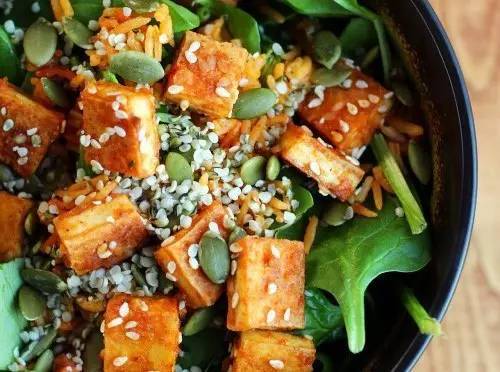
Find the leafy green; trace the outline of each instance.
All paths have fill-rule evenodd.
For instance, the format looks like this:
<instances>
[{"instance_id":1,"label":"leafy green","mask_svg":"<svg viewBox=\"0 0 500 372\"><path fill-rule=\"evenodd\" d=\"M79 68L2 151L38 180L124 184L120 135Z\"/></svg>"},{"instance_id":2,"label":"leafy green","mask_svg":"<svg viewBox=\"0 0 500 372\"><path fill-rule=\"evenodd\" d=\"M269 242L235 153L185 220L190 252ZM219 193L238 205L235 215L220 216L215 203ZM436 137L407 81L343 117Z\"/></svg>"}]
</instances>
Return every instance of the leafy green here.
<instances>
[{"instance_id":1,"label":"leafy green","mask_svg":"<svg viewBox=\"0 0 500 372\"><path fill-rule=\"evenodd\" d=\"M41 10L37 13L31 11L31 6L36 1L30 1L26 0L22 1L16 0L18 1L8 1L12 4L12 8L8 14L4 14L3 9L0 13L0 24L3 24L7 19L14 20L16 27L20 27L25 28L29 26L39 18L42 17L50 21L54 20L52 9L50 4L50 0L36 0Z\"/></svg>"},{"instance_id":2,"label":"leafy green","mask_svg":"<svg viewBox=\"0 0 500 372\"><path fill-rule=\"evenodd\" d=\"M19 334L22 329L26 326L27 322L17 308L17 293L22 284L22 280L20 274L20 269L24 266L24 262L21 258L7 263L0 264L0 295L2 300L0 302L0 324L2 324L2 336L0 339L0 350L3 350L0 354L0 370L7 370L8 365L12 363L13 351L15 347L20 345L21 341Z\"/></svg>"},{"instance_id":3,"label":"leafy green","mask_svg":"<svg viewBox=\"0 0 500 372\"><path fill-rule=\"evenodd\" d=\"M324 289L334 295L342 311L347 333L349 348L354 353L360 352L365 345L364 294L369 284L379 275L388 272L414 272L424 267L430 260L430 242L429 235L425 232L419 235L413 235L404 219L396 216L395 211L397 203L393 197L387 197L384 203L384 207L377 218L356 218L339 227L318 229L315 242L306 262L307 286Z\"/></svg>"},{"instance_id":4,"label":"leafy green","mask_svg":"<svg viewBox=\"0 0 500 372\"><path fill-rule=\"evenodd\" d=\"M293 198L299 202L298 207L294 211L297 219L310 209L314 204L314 200L312 194L305 188L297 184L293 184L292 186Z\"/></svg>"},{"instance_id":5,"label":"leafy green","mask_svg":"<svg viewBox=\"0 0 500 372\"><path fill-rule=\"evenodd\" d=\"M315 344L319 345L324 342L337 339L341 337L343 333L344 325L342 314L339 307L332 304L322 292L320 289L310 288L305 291L305 328L296 332L299 334L305 336L309 336L313 338Z\"/></svg>"},{"instance_id":6,"label":"leafy green","mask_svg":"<svg viewBox=\"0 0 500 372\"><path fill-rule=\"evenodd\" d=\"M165 4L169 7L170 15L172 19L173 29L175 33L181 32L193 29L200 25L200 20L198 16L186 8L170 0L161 0L159 1Z\"/></svg>"},{"instance_id":7,"label":"leafy green","mask_svg":"<svg viewBox=\"0 0 500 372\"><path fill-rule=\"evenodd\" d=\"M289 6L298 13L305 15L311 16L322 17L341 17L348 16L352 13L342 7L331 0L283 0L281 1Z\"/></svg>"},{"instance_id":8,"label":"leafy green","mask_svg":"<svg viewBox=\"0 0 500 372\"><path fill-rule=\"evenodd\" d=\"M340 41L332 32L328 31L320 31L314 36L313 47L313 52L315 60L330 70L340 58L341 56L342 49Z\"/></svg>"},{"instance_id":9,"label":"leafy green","mask_svg":"<svg viewBox=\"0 0 500 372\"><path fill-rule=\"evenodd\" d=\"M177 362L182 368L187 369L193 366L197 366L204 370L217 365L220 365L227 352L227 343L224 341L226 337L226 330L215 328L208 328L192 336L184 336L180 346L183 351L183 355L179 357Z\"/></svg>"},{"instance_id":10,"label":"leafy green","mask_svg":"<svg viewBox=\"0 0 500 372\"><path fill-rule=\"evenodd\" d=\"M22 79L22 73L21 68L20 61L12 44L9 35L7 34L2 26L0 26L0 77L7 77L11 83L19 83Z\"/></svg>"},{"instance_id":11,"label":"leafy green","mask_svg":"<svg viewBox=\"0 0 500 372\"><path fill-rule=\"evenodd\" d=\"M250 14L239 8L218 2L216 6L216 12L227 17L227 23L229 31L234 38L240 39L243 46L252 54L260 51L260 46L261 40L258 23Z\"/></svg>"},{"instance_id":12,"label":"leafy green","mask_svg":"<svg viewBox=\"0 0 500 372\"><path fill-rule=\"evenodd\" d=\"M436 319L431 317L416 297L413 291L409 288L403 287L400 294L401 300L404 306L418 327L421 333L433 336L440 336L442 332L440 323Z\"/></svg>"},{"instance_id":13,"label":"leafy green","mask_svg":"<svg viewBox=\"0 0 500 372\"><path fill-rule=\"evenodd\" d=\"M103 9L103 5L101 0L73 0L71 1L74 12L74 17L87 26L90 20L97 20L102 13Z\"/></svg>"},{"instance_id":14,"label":"leafy green","mask_svg":"<svg viewBox=\"0 0 500 372\"><path fill-rule=\"evenodd\" d=\"M353 58L358 58L365 54L368 50L377 44L377 39L373 23L365 18L356 17L351 19L340 35L340 39L343 53L347 56Z\"/></svg>"},{"instance_id":15,"label":"leafy green","mask_svg":"<svg viewBox=\"0 0 500 372\"><path fill-rule=\"evenodd\" d=\"M409 225L413 234L419 234L426 229L427 223L419 205L412 193L393 155L389 149L384 137L382 134L376 134L373 139L371 146L387 180L390 184L402 205Z\"/></svg>"}]
</instances>

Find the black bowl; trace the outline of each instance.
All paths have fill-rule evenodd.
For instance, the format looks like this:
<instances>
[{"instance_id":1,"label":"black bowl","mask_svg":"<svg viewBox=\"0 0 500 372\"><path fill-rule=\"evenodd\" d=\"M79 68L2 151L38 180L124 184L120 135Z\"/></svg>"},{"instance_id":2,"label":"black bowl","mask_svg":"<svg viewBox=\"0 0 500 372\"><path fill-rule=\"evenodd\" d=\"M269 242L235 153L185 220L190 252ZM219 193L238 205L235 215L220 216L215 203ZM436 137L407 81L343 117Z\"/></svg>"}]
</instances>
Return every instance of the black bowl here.
<instances>
[{"instance_id":1,"label":"black bowl","mask_svg":"<svg viewBox=\"0 0 500 372\"><path fill-rule=\"evenodd\" d=\"M412 279L417 295L433 317L442 320L451 300L464 264L472 229L476 204L477 162L475 132L472 112L467 90L460 67L449 40L438 18L427 0L374 0L368 2L383 15L391 37L400 50L406 67L420 96L422 109L428 126L429 140L432 146L434 184L430 208L433 240L432 261L424 271L415 275ZM413 367L429 342L430 336L421 335L394 296L388 295L387 286L392 281L404 280L408 278L395 274L376 282L371 290L375 310L368 317L367 344L365 352L348 360L342 369L373 371L406 371ZM367 298L368 309L371 301Z\"/></svg>"}]
</instances>

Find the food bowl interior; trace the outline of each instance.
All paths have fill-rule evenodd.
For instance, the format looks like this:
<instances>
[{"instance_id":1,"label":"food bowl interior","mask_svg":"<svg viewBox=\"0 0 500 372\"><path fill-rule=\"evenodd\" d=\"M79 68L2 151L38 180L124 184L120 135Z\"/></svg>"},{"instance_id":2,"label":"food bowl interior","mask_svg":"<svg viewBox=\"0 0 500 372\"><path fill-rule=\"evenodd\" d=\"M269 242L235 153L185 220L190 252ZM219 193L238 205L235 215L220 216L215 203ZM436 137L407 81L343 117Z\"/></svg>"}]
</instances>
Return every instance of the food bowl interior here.
<instances>
[{"instance_id":1,"label":"food bowl interior","mask_svg":"<svg viewBox=\"0 0 500 372\"><path fill-rule=\"evenodd\" d=\"M393 1L389 0L376 0L369 2L383 15L391 37L401 52L402 58L420 96L421 105L428 128L429 141L432 147L434 184L430 210L432 225L432 261L425 270L410 278L418 296L431 315L439 319L443 317L455 289L465 258L474 216L476 192L476 146L472 113L463 77L456 58L445 33L436 15L426 0ZM385 276L374 283L366 300L367 309L373 308L368 316L367 347L365 352L346 361L340 369L375 371L408 370L414 365L429 341L429 337L420 334L397 300L388 287L392 281L408 280L408 275L391 274Z\"/></svg>"}]
</instances>

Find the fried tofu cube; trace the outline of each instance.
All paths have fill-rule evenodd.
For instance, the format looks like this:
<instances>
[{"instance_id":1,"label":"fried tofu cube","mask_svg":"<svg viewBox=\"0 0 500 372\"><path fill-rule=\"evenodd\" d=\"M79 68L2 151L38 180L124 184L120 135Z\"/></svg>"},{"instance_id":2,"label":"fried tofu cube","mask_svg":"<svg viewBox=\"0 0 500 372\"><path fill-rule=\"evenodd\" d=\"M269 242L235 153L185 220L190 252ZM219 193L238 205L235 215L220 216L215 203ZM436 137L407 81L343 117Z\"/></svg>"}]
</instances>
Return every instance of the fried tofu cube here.
<instances>
[{"instance_id":1,"label":"fried tofu cube","mask_svg":"<svg viewBox=\"0 0 500 372\"><path fill-rule=\"evenodd\" d=\"M313 365L315 358L315 348L313 342L306 338L285 333L269 331L254 331L243 331L233 346L231 372L247 372L252 371L267 372L274 372L277 370L281 370L289 372L300 372L313 371Z\"/></svg>"},{"instance_id":2,"label":"fried tofu cube","mask_svg":"<svg viewBox=\"0 0 500 372\"><path fill-rule=\"evenodd\" d=\"M304 173L309 177L315 179L318 183L320 192L333 195L343 201L347 200L354 191L362 179L364 172L362 169L354 164L338 151L325 143L313 137L308 130L289 123L285 132L280 139L278 146L279 155L286 161Z\"/></svg>"},{"instance_id":3,"label":"fried tofu cube","mask_svg":"<svg viewBox=\"0 0 500 372\"><path fill-rule=\"evenodd\" d=\"M144 178L153 174L159 162L159 136L155 116L155 99L151 92L144 90L137 90L117 84L105 82L99 82L94 85L88 85L81 95L81 101L83 105L83 129L84 133L80 139L84 146L85 161L90 164L95 161L105 169L133 177Z\"/></svg>"},{"instance_id":4,"label":"fried tofu cube","mask_svg":"<svg viewBox=\"0 0 500 372\"><path fill-rule=\"evenodd\" d=\"M170 372L174 370L176 359L179 352L180 332L180 322L178 312L178 304L176 299L171 297L141 297L121 294L115 296L108 302L104 318L104 371L108 372L119 371L149 371Z\"/></svg>"},{"instance_id":5,"label":"fried tofu cube","mask_svg":"<svg viewBox=\"0 0 500 372\"><path fill-rule=\"evenodd\" d=\"M6 262L18 257L21 257L24 240L24 223L28 214L33 207L33 202L29 200L17 197L6 192L0 191L0 240L3 242L0 245L0 262Z\"/></svg>"},{"instance_id":6,"label":"fried tofu cube","mask_svg":"<svg viewBox=\"0 0 500 372\"><path fill-rule=\"evenodd\" d=\"M149 234L135 205L130 201L126 195L114 195L110 201L97 205L90 203L76 207L56 217L53 221L54 226L61 243L61 250L65 264L74 270L79 276L101 267L108 268L130 257Z\"/></svg>"},{"instance_id":7,"label":"fried tofu cube","mask_svg":"<svg viewBox=\"0 0 500 372\"><path fill-rule=\"evenodd\" d=\"M23 177L28 177L34 173L45 156L49 147L57 138L60 134L64 119L64 114L51 110L29 98L22 93L15 87L0 78L0 161L8 165Z\"/></svg>"},{"instance_id":8,"label":"fried tofu cube","mask_svg":"<svg viewBox=\"0 0 500 372\"><path fill-rule=\"evenodd\" d=\"M380 84L358 70L354 70L348 80L351 84L350 88L338 87L327 88L324 92L324 98L321 103L314 94L310 94L299 108L299 116L333 145L345 152L350 152L355 149L369 144L375 132L381 125L391 105L390 93Z\"/></svg>"},{"instance_id":9,"label":"fried tofu cube","mask_svg":"<svg viewBox=\"0 0 500 372\"><path fill-rule=\"evenodd\" d=\"M243 48L227 42L220 42L204 35L193 32L187 31L175 61L169 73L166 92L167 100L179 104L184 101L189 103L190 108L213 117L230 117L233 106L238 97L238 86L243 74L248 56L248 52Z\"/></svg>"},{"instance_id":10,"label":"fried tofu cube","mask_svg":"<svg viewBox=\"0 0 500 372\"><path fill-rule=\"evenodd\" d=\"M200 242L201 238L210 228L210 224L216 223L222 237L226 238L228 233L224 226L224 218L226 211L222 204L218 201L214 201L211 205L203 209L193 218L191 227L181 230L171 238L165 241L160 248L155 253L155 257L159 265L171 280L175 281L178 286L186 297L189 307L194 308L206 307L214 304L221 295L223 291L223 286L213 283L204 273L200 267L192 266L188 252L189 247Z\"/></svg>"},{"instance_id":11,"label":"fried tofu cube","mask_svg":"<svg viewBox=\"0 0 500 372\"><path fill-rule=\"evenodd\" d=\"M279 239L252 237L248 236L236 241L231 248L231 252L240 252L237 261L237 269L235 275L228 280L227 289L228 303L227 328L234 331L243 331L253 329L284 330L299 329L304 327L304 292L305 270L305 250L302 242Z\"/></svg>"}]
</instances>

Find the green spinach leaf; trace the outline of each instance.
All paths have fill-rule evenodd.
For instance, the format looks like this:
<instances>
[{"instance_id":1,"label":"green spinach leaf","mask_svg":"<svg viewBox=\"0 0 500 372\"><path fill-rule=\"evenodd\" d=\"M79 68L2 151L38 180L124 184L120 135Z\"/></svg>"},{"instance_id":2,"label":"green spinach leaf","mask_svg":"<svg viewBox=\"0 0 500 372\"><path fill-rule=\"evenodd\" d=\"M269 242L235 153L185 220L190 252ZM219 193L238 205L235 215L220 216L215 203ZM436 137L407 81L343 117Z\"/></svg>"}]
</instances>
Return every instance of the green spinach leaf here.
<instances>
[{"instance_id":1,"label":"green spinach leaf","mask_svg":"<svg viewBox=\"0 0 500 372\"><path fill-rule=\"evenodd\" d=\"M12 44L9 35L5 32L3 27L0 25L0 77L7 77L11 83L17 84L22 81L22 73L21 68L20 61Z\"/></svg>"},{"instance_id":2,"label":"green spinach leaf","mask_svg":"<svg viewBox=\"0 0 500 372\"><path fill-rule=\"evenodd\" d=\"M373 23L365 18L356 17L351 19L347 26L344 29L340 37L341 44L343 53L347 56L356 59L362 56L371 48L378 44Z\"/></svg>"},{"instance_id":3,"label":"green spinach leaf","mask_svg":"<svg viewBox=\"0 0 500 372\"><path fill-rule=\"evenodd\" d=\"M283 0L282 2L289 6L298 13L304 15L320 17L342 17L351 15L351 12L347 10L343 7L337 4L331 0Z\"/></svg>"},{"instance_id":4,"label":"green spinach leaf","mask_svg":"<svg viewBox=\"0 0 500 372\"><path fill-rule=\"evenodd\" d=\"M296 332L299 334L305 336L309 336L313 338L315 345L319 345L324 342L341 338L343 334L344 324L341 312L339 307L332 304L322 292L320 289L310 288L305 291L305 328Z\"/></svg>"},{"instance_id":5,"label":"green spinach leaf","mask_svg":"<svg viewBox=\"0 0 500 372\"><path fill-rule=\"evenodd\" d=\"M356 218L339 227L319 229L316 238L315 243L306 260L307 286L321 288L333 294L338 302L342 312L347 332L349 348L354 353L358 353L363 349L365 342L364 295L369 284L379 275L388 272L412 272L417 271L424 267L430 260L430 242L428 231L416 236L412 234L404 218L396 216L395 209L398 205L395 199L387 196L383 209L377 218Z\"/></svg>"},{"instance_id":6,"label":"green spinach leaf","mask_svg":"<svg viewBox=\"0 0 500 372\"><path fill-rule=\"evenodd\" d=\"M103 9L102 0L73 0L71 1L74 12L74 17L85 25L88 25L89 20L98 20L102 13Z\"/></svg>"},{"instance_id":7,"label":"green spinach leaf","mask_svg":"<svg viewBox=\"0 0 500 372\"><path fill-rule=\"evenodd\" d=\"M211 367L221 364L223 359L227 353L227 343L225 342L226 334L225 330L217 328L208 328L192 336L184 336L182 341L181 348L183 351L183 355L179 358L177 362L182 368L187 369L193 366L197 366L204 370L206 370Z\"/></svg>"},{"instance_id":8,"label":"green spinach leaf","mask_svg":"<svg viewBox=\"0 0 500 372\"><path fill-rule=\"evenodd\" d=\"M159 0L163 3L166 4L169 8L171 19L172 17L173 31L176 33L185 31L193 29L200 25L200 21L199 17L188 9L170 0Z\"/></svg>"}]
</instances>

